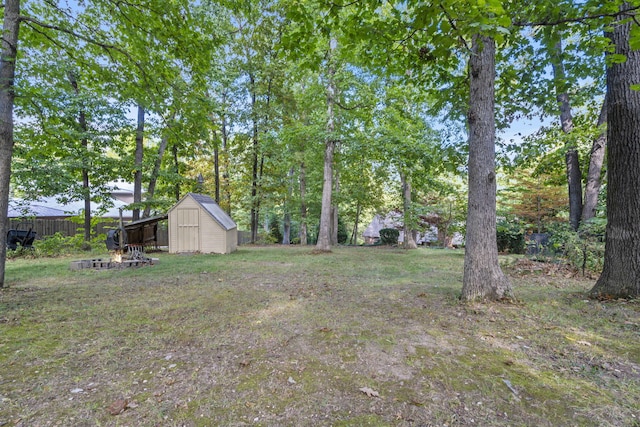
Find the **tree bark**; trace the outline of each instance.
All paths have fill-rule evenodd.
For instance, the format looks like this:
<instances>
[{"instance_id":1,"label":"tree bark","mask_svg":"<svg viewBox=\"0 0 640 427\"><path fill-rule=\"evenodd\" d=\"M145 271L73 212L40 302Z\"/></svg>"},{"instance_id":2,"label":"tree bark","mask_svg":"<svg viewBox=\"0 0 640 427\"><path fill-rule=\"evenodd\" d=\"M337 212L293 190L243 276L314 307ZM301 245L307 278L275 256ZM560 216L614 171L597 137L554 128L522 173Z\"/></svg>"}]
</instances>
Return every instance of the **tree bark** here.
<instances>
[{"instance_id":1,"label":"tree bark","mask_svg":"<svg viewBox=\"0 0 640 427\"><path fill-rule=\"evenodd\" d=\"M14 128L13 114L15 93L14 88L15 71L17 56L19 28L20 0L5 0L4 8L3 36L1 40L0 69L0 288L5 286L6 240L8 228L8 210L10 191L11 166L14 142L13 134Z\"/></svg>"},{"instance_id":2,"label":"tree bark","mask_svg":"<svg viewBox=\"0 0 640 427\"><path fill-rule=\"evenodd\" d=\"M138 104L137 111L137 126L135 142L134 177L134 204L135 206L132 212L132 219L135 221L140 219L140 205L142 201L142 173L144 129L145 119L145 108Z\"/></svg>"},{"instance_id":3,"label":"tree bark","mask_svg":"<svg viewBox=\"0 0 640 427\"><path fill-rule=\"evenodd\" d=\"M257 101L255 83L255 77L250 73L251 95L252 119L253 120L252 149L252 173L251 196L250 224L251 232L251 243L255 243L258 239L258 210L257 206L258 200L258 180L259 138L256 107Z\"/></svg>"},{"instance_id":4,"label":"tree bark","mask_svg":"<svg viewBox=\"0 0 640 427\"><path fill-rule=\"evenodd\" d=\"M160 171L162 160L168 144L168 129L167 129L160 142L153 169L150 177L148 189L147 194L147 202L143 214L143 218L146 218L150 216L151 208L151 202L153 198L155 193L155 189Z\"/></svg>"},{"instance_id":5,"label":"tree bark","mask_svg":"<svg viewBox=\"0 0 640 427\"><path fill-rule=\"evenodd\" d=\"M461 297L464 301L487 300L496 300L512 297L512 286L500 268L498 261L498 255L496 235L496 187L495 154L495 43L492 38L474 35L470 63L470 95L468 119L469 130L468 203L466 245L462 293Z\"/></svg>"},{"instance_id":6,"label":"tree bark","mask_svg":"<svg viewBox=\"0 0 640 427\"><path fill-rule=\"evenodd\" d=\"M361 201L359 200L357 201L356 210L356 214L355 218L353 231L350 240L350 244L357 244L358 230L361 211Z\"/></svg>"},{"instance_id":7,"label":"tree bark","mask_svg":"<svg viewBox=\"0 0 640 427\"><path fill-rule=\"evenodd\" d=\"M181 196L180 185L180 173L178 153L178 148L175 143L172 147L172 153L174 165L174 172L176 176L177 180L174 186L174 194L176 201L179 201Z\"/></svg>"},{"instance_id":8,"label":"tree bark","mask_svg":"<svg viewBox=\"0 0 640 427\"><path fill-rule=\"evenodd\" d=\"M295 168L291 167L288 173L288 184L287 196L284 205L283 232L283 236L282 245L289 245L291 242L291 217L290 206L293 193L293 183L294 169Z\"/></svg>"},{"instance_id":9,"label":"tree bark","mask_svg":"<svg viewBox=\"0 0 640 427\"><path fill-rule=\"evenodd\" d=\"M223 189L225 207L227 214L231 215L231 194L229 178L230 176L230 168L228 150L228 139L227 122L226 113L223 111L221 118L222 149L223 155ZM227 104L227 97L226 93L223 93L222 98L223 105L226 110Z\"/></svg>"},{"instance_id":10,"label":"tree bark","mask_svg":"<svg viewBox=\"0 0 640 427\"><path fill-rule=\"evenodd\" d=\"M640 297L640 184L640 105L640 91L632 89L632 85L640 82L640 51L631 49L629 45L630 33L632 25L638 25L626 17L620 17L615 25L610 37L615 47L615 54L627 56L626 62L611 64L607 70L608 162L607 195L607 220L604 263L603 272L590 293L593 297L616 298ZM621 11L628 9L630 4L621 5Z\"/></svg>"},{"instance_id":11,"label":"tree bark","mask_svg":"<svg viewBox=\"0 0 640 427\"><path fill-rule=\"evenodd\" d=\"M331 217L331 246L338 245L339 217L339 211L338 204L336 200L339 194L340 190L340 176L334 164L334 186L332 198ZM340 150L338 145L336 142L335 150Z\"/></svg>"},{"instance_id":12,"label":"tree bark","mask_svg":"<svg viewBox=\"0 0 640 427\"><path fill-rule=\"evenodd\" d=\"M307 217L306 194L306 176L305 163L301 161L300 168L300 209L300 213L301 217L299 235L301 245L308 245L307 236Z\"/></svg>"},{"instance_id":13,"label":"tree bark","mask_svg":"<svg viewBox=\"0 0 640 427\"><path fill-rule=\"evenodd\" d=\"M78 126L81 133L82 133L81 144L83 152L81 157L85 158L81 169L82 183L82 192L84 204L84 238L85 242L89 242L91 239L91 198L89 172L88 166L84 163L88 160L88 149L89 145L86 135L88 129L85 112L83 107L80 107L80 111L78 117ZM68 70L67 76L76 96L79 96L79 89L76 75L72 70Z\"/></svg>"},{"instance_id":14,"label":"tree bark","mask_svg":"<svg viewBox=\"0 0 640 427\"><path fill-rule=\"evenodd\" d=\"M601 185L602 167L604 162L607 140L606 132L603 128L607 121L607 101L605 97L597 125L600 130L598 137L593 142L590 154L590 162L585 187L584 202L582 212L581 221L584 222L596 216L596 212Z\"/></svg>"},{"instance_id":15,"label":"tree bark","mask_svg":"<svg viewBox=\"0 0 640 427\"><path fill-rule=\"evenodd\" d=\"M217 204L220 204L220 172L219 149L219 144L216 137L214 148L214 171L215 193L215 200Z\"/></svg>"},{"instance_id":16,"label":"tree bark","mask_svg":"<svg viewBox=\"0 0 640 427\"><path fill-rule=\"evenodd\" d=\"M334 108L336 99L337 91L335 80L336 70L334 60L334 54L336 47L336 39L331 39L330 44L327 74L328 81L327 86L327 123L326 127L327 135L325 142L323 182L321 213L319 231L316 247L317 250L331 252L332 195L333 181L333 169L334 153L336 145L335 132L335 115Z\"/></svg>"},{"instance_id":17,"label":"tree bark","mask_svg":"<svg viewBox=\"0 0 640 427\"><path fill-rule=\"evenodd\" d=\"M578 229L582 212L582 191L581 174L578 151L573 143L567 143L566 148L565 160L568 186L569 208L569 217L571 226L574 230ZM563 51L561 38L552 49L551 53L556 93L557 99L559 106L561 128L565 134L569 134L573 129L573 123L570 100L565 85L566 76L562 57Z\"/></svg>"},{"instance_id":18,"label":"tree bark","mask_svg":"<svg viewBox=\"0 0 640 427\"><path fill-rule=\"evenodd\" d=\"M404 214L403 225L404 240L403 245L405 249L417 249L417 244L415 240L412 226L413 222L411 194L411 179L404 173L400 173L403 197L403 210Z\"/></svg>"}]
</instances>

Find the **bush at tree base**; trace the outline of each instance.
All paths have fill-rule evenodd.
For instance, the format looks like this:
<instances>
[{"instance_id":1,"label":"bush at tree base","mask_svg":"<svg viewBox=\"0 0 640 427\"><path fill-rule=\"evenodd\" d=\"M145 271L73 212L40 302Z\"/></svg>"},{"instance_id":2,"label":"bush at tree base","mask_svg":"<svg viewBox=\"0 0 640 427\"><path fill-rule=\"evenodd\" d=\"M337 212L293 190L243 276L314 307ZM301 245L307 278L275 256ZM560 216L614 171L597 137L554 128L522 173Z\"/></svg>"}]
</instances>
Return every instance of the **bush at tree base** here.
<instances>
[{"instance_id":1,"label":"bush at tree base","mask_svg":"<svg viewBox=\"0 0 640 427\"><path fill-rule=\"evenodd\" d=\"M508 252L512 254L523 254L525 247L524 231L520 223L516 221L502 220L497 222L496 226L498 251L501 252Z\"/></svg>"},{"instance_id":2,"label":"bush at tree base","mask_svg":"<svg viewBox=\"0 0 640 427\"><path fill-rule=\"evenodd\" d=\"M379 235L380 233L380 243L383 245L398 245L399 231L391 228L380 229Z\"/></svg>"},{"instance_id":3,"label":"bush at tree base","mask_svg":"<svg viewBox=\"0 0 640 427\"><path fill-rule=\"evenodd\" d=\"M602 271L604 260L605 239L606 219L600 218L593 218L581 224L577 232L572 229L569 224L559 224L550 230L550 246L554 253L566 259L575 268L581 270L584 275L586 271L590 271L598 273Z\"/></svg>"},{"instance_id":4,"label":"bush at tree base","mask_svg":"<svg viewBox=\"0 0 640 427\"><path fill-rule=\"evenodd\" d=\"M106 235L101 234L92 238L90 242L85 242L83 234L77 234L73 236L65 236L58 232L54 234L34 241L32 249L25 249L21 247L14 251L10 250L7 251L7 259L23 257L53 257L90 251L95 248L99 251L106 251Z\"/></svg>"}]
</instances>

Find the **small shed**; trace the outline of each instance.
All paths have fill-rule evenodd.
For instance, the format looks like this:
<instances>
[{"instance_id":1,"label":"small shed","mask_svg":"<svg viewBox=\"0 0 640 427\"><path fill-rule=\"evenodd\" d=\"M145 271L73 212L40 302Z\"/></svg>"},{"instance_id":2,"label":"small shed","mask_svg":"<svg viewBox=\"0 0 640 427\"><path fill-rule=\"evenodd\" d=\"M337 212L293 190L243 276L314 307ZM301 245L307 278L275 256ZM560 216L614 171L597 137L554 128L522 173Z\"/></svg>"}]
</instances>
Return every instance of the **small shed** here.
<instances>
[{"instance_id":1,"label":"small shed","mask_svg":"<svg viewBox=\"0 0 640 427\"><path fill-rule=\"evenodd\" d=\"M227 254L237 250L237 225L229 215L209 196L193 193L189 193L168 211L169 235L169 253L187 253L191 252Z\"/></svg>"}]
</instances>

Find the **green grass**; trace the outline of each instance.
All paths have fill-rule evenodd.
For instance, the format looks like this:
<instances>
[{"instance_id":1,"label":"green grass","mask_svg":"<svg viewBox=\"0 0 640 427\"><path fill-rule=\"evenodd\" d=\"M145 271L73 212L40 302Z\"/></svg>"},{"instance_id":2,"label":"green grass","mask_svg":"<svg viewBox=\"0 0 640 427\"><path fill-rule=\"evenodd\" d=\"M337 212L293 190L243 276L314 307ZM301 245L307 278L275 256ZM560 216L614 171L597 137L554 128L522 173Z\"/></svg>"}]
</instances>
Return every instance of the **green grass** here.
<instances>
[{"instance_id":1,"label":"green grass","mask_svg":"<svg viewBox=\"0 0 640 427\"><path fill-rule=\"evenodd\" d=\"M520 303L461 305L458 300L462 284L463 252L431 249L408 251L385 248L338 248L328 254L314 254L311 248L245 247L227 256L152 254L161 260L154 266L127 270L69 271L69 262L80 257L53 259L18 259L7 262L7 288L0 291L0 425L167 425L412 426L416 425L593 426L637 426L640 418L640 308L637 302L588 300L585 295L594 281L569 276L565 270L531 271L518 268L518 257L501 258ZM122 397L131 403L121 415L109 415L107 407ZM367 396L360 388L374 389L380 396Z\"/></svg>"}]
</instances>

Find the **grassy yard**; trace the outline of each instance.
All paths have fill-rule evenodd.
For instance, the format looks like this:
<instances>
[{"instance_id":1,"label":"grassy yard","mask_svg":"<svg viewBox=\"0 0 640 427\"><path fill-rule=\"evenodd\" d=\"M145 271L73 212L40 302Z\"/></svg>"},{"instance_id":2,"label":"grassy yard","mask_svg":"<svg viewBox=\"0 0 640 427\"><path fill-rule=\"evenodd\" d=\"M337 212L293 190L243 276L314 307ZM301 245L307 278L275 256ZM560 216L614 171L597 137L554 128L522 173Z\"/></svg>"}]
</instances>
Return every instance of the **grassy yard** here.
<instances>
[{"instance_id":1,"label":"grassy yard","mask_svg":"<svg viewBox=\"0 0 640 427\"><path fill-rule=\"evenodd\" d=\"M314 254L310 248L244 247L230 256L160 256L158 265L130 270L69 271L69 261L82 258L14 260L7 263L8 288L0 291L0 426L488 426L640 426L640 306L639 302L587 300L585 293L595 283L561 268L511 257L503 259L520 303L461 305L457 300L462 284L463 252L431 249L408 251L385 248L337 248L330 254Z\"/></svg>"}]
</instances>

